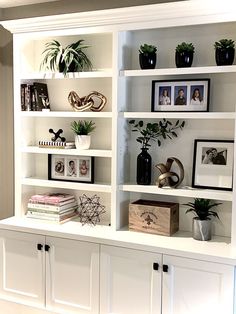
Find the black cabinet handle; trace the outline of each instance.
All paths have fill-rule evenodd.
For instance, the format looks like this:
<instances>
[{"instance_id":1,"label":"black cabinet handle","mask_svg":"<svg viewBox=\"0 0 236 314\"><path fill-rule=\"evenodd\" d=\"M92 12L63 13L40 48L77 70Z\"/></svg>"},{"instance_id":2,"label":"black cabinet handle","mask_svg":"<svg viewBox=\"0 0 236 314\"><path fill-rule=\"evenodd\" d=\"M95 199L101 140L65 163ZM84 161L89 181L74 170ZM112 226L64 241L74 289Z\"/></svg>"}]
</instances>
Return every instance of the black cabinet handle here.
<instances>
[{"instance_id":1,"label":"black cabinet handle","mask_svg":"<svg viewBox=\"0 0 236 314\"><path fill-rule=\"evenodd\" d=\"M153 270L157 271L159 268L159 264L157 263L153 263Z\"/></svg>"},{"instance_id":2,"label":"black cabinet handle","mask_svg":"<svg viewBox=\"0 0 236 314\"><path fill-rule=\"evenodd\" d=\"M37 245L37 250L41 251L43 247L43 245L39 243Z\"/></svg>"},{"instance_id":3,"label":"black cabinet handle","mask_svg":"<svg viewBox=\"0 0 236 314\"><path fill-rule=\"evenodd\" d=\"M50 246L46 244L45 247L44 247L46 252L48 252L50 248Z\"/></svg>"},{"instance_id":4,"label":"black cabinet handle","mask_svg":"<svg viewBox=\"0 0 236 314\"><path fill-rule=\"evenodd\" d=\"M165 265L164 263L163 268L163 272L168 272L168 265Z\"/></svg>"}]
</instances>

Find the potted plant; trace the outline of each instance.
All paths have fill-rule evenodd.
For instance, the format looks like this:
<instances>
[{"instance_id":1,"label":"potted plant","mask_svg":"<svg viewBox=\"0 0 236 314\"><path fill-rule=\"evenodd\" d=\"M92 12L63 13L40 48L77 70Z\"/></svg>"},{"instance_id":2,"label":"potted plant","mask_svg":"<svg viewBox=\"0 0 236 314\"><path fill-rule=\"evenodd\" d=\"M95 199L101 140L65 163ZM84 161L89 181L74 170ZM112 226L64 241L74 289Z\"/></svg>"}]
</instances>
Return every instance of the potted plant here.
<instances>
[{"instance_id":1,"label":"potted plant","mask_svg":"<svg viewBox=\"0 0 236 314\"><path fill-rule=\"evenodd\" d=\"M71 128L72 130L75 134L75 144L77 149L89 149L91 142L91 137L89 134L94 131L95 127L95 123L92 121L80 120L78 121L73 121L71 124Z\"/></svg>"},{"instance_id":2,"label":"potted plant","mask_svg":"<svg viewBox=\"0 0 236 314\"><path fill-rule=\"evenodd\" d=\"M68 72L77 72L91 70L92 68L92 63L84 52L83 50L89 47L89 46L83 44L84 40L79 40L76 42L68 45L64 48L57 40L53 40L45 44L46 49L43 52L44 57L41 63L40 69L44 68L52 71L56 71L63 72L64 76Z\"/></svg>"},{"instance_id":3,"label":"potted plant","mask_svg":"<svg viewBox=\"0 0 236 314\"><path fill-rule=\"evenodd\" d=\"M193 238L197 240L206 241L211 239L211 216L215 217L219 219L217 212L213 211L212 208L217 206L221 204L222 203L217 203L210 200L208 199L196 198L195 197L194 202L189 202L186 204L182 204L189 207L186 211L186 213L190 212L194 212L196 216L193 219L193 228L192 226L193 234Z\"/></svg>"},{"instance_id":4,"label":"potted plant","mask_svg":"<svg viewBox=\"0 0 236 314\"><path fill-rule=\"evenodd\" d=\"M182 43L177 45L175 52L175 60L176 66L177 68L186 67L191 67L193 59L194 52L195 48L193 44L191 43L182 42Z\"/></svg>"},{"instance_id":5,"label":"potted plant","mask_svg":"<svg viewBox=\"0 0 236 314\"><path fill-rule=\"evenodd\" d=\"M215 53L215 57L216 63L218 66L225 65L232 65L234 60L235 52L235 44L233 40L231 39L222 39L214 43Z\"/></svg>"},{"instance_id":6,"label":"potted plant","mask_svg":"<svg viewBox=\"0 0 236 314\"><path fill-rule=\"evenodd\" d=\"M151 170L152 160L150 155L148 152L149 147L151 146L150 141L156 141L159 147L161 144L160 136L164 140L168 138L171 139L174 137L177 137L177 133L175 132L177 129L181 129L185 126L185 121L181 122L178 120L173 126L171 121L164 119L154 123L147 123L146 126L142 120L136 122L135 120L130 120L129 122L132 126L132 132L138 132L139 136L137 137L136 141L141 144L141 153L137 157L137 177L136 175L137 184L149 185L151 182Z\"/></svg>"},{"instance_id":7,"label":"potted plant","mask_svg":"<svg viewBox=\"0 0 236 314\"><path fill-rule=\"evenodd\" d=\"M141 45L139 49L139 61L141 69L154 69L156 64L156 57L157 47L152 45L144 44L145 45Z\"/></svg>"}]
</instances>

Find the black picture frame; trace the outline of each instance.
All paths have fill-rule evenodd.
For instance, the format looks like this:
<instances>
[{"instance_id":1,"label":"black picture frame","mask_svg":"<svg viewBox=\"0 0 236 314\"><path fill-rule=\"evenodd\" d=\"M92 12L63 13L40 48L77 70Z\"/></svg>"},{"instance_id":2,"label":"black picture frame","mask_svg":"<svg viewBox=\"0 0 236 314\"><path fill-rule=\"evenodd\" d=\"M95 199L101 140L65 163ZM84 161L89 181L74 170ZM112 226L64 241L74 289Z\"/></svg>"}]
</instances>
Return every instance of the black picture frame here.
<instances>
[{"instance_id":1,"label":"black picture frame","mask_svg":"<svg viewBox=\"0 0 236 314\"><path fill-rule=\"evenodd\" d=\"M153 80L152 83L151 106L151 111L154 112L205 112L209 111L210 89L210 79L206 78L201 79L193 79L185 80L181 79L171 80ZM199 94L200 98L193 96Z\"/></svg>"},{"instance_id":2,"label":"black picture frame","mask_svg":"<svg viewBox=\"0 0 236 314\"><path fill-rule=\"evenodd\" d=\"M94 157L90 156L65 155L64 155L50 154L48 156L48 180L64 181L75 182L90 183L94 183Z\"/></svg>"},{"instance_id":3,"label":"black picture frame","mask_svg":"<svg viewBox=\"0 0 236 314\"><path fill-rule=\"evenodd\" d=\"M192 183L192 188L199 188L219 190L232 191L233 187L233 178L234 144L234 140L223 140L201 139L195 139L194 144L193 162Z\"/></svg>"}]
</instances>

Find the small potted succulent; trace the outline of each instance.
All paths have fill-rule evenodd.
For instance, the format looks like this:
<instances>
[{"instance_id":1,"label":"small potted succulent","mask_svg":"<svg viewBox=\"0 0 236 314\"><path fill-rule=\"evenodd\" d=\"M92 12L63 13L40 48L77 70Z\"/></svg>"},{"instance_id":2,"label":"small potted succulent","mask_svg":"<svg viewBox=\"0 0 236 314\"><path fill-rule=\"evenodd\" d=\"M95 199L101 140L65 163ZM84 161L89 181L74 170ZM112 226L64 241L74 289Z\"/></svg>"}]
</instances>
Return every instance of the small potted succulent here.
<instances>
[{"instance_id":1,"label":"small potted succulent","mask_svg":"<svg viewBox=\"0 0 236 314\"><path fill-rule=\"evenodd\" d=\"M91 142L91 137L89 134L94 131L95 127L95 123L92 121L80 120L78 121L73 121L71 124L71 128L72 130L75 134L75 144L77 149L89 149Z\"/></svg>"},{"instance_id":2,"label":"small potted succulent","mask_svg":"<svg viewBox=\"0 0 236 314\"><path fill-rule=\"evenodd\" d=\"M141 69L154 69L156 65L156 57L157 47L153 45L145 44L143 45L141 45L139 49L139 61Z\"/></svg>"},{"instance_id":3,"label":"small potted succulent","mask_svg":"<svg viewBox=\"0 0 236 314\"><path fill-rule=\"evenodd\" d=\"M192 212L196 215L193 219L193 224L192 228L193 232L193 238L197 240L206 241L211 239L211 217L215 217L219 219L217 212L213 211L212 208L222 204L221 203L217 203L212 201L208 199L195 198L193 202L189 202L186 204L182 204L189 207L186 211L186 213Z\"/></svg>"},{"instance_id":4,"label":"small potted succulent","mask_svg":"<svg viewBox=\"0 0 236 314\"><path fill-rule=\"evenodd\" d=\"M151 173L152 159L148 151L149 147L151 146L150 141L156 141L159 147L161 144L160 137L165 140L166 138L172 139L173 137L177 137L177 133L175 132L177 129L181 129L185 126L185 121L181 122L178 120L173 126L171 121L164 119L154 123L147 123L146 126L142 120L136 122L135 120L130 120L129 122L132 126L132 132L139 132L139 136L137 137L136 141L141 144L141 153L137 157L137 173L136 178L137 184L147 185L151 185Z\"/></svg>"},{"instance_id":5,"label":"small potted succulent","mask_svg":"<svg viewBox=\"0 0 236 314\"><path fill-rule=\"evenodd\" d=\"M214 43L215 53L215 57L216 63L218 66L227 65L232 65L234 61L235 51L235 42L231 39L222 39L217 42Z\"/></svg>"},{"instance_id":6,"label":"small potted succulent","mask_svg":"<svg viewBox=\"0 0 236 314\"><path fill-rule=\"evenodd\" d=\"M177 68L186 67L191 67L193 61L193 57L195 48L193 44L191 43L182 42L182 43L177 45L175 52L175 60L176 66Z\"/></svg>"},{"instance_id":7,"label":"small potted succulent","mask_svg":"<svg viewBox=\"0 0 236 314\"><path fill-rule=\"evenodd\" d=\"M87 71L92 69L92 63L84 52L84 49L88 48L89 46L83 44L84 40L79 40L76 42L68 45L64 48L57 40L53 40L45 44L45 49L43 52L44 57L40 65L40 69L47 69L52 71L56 71L63 72L64 76L68 72L76 72Z\"/></svg>"}]
</instances>

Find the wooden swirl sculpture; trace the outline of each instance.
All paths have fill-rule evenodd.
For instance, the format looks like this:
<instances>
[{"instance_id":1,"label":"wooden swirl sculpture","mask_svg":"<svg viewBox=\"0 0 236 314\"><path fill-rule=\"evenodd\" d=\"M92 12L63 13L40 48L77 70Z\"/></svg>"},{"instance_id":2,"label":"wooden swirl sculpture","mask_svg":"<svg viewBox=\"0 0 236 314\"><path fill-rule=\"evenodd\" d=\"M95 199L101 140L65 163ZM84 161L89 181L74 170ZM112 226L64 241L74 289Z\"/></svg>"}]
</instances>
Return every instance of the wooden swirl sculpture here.
<instances>
[{"instance_id":1,"label":"wooden swirl sculpture","mask_svg":"<svg viewBox=\"0 0 236 314\"><path fill-rule=\"evenodd\" d=\"M155 166L161 173L158 178L156 182L156 185L161 188L165 186L170 186L168 187L176 188L180 185L184 178L184 170L183 165L180 161L180 160L174 157L169 157L171 158L168 158L166 163L165 165L162 163L158 164ZM177 162L176 163L179 169L179 175L171 170L171 169L173 162ZM172 178L175 177L175 180Z\"/></svg>"},{"instance_id":2,"label":"wooden swirl sculpture","mask_svg":"<svg viewBox=\"0 0 236 314\"><path fill-rule=\"evenodd\" d=\"M80 98L78 94L74 91L71 91L68 96L68 100L70 104L75 111L82 111L89 110L97 112L101 111L103 109L107 102L107 98L102 94L96 91L92 91L91 93L86 96ZM95 100L97 99L98 101Z\"/></svg>"}]
</instances>

